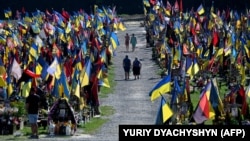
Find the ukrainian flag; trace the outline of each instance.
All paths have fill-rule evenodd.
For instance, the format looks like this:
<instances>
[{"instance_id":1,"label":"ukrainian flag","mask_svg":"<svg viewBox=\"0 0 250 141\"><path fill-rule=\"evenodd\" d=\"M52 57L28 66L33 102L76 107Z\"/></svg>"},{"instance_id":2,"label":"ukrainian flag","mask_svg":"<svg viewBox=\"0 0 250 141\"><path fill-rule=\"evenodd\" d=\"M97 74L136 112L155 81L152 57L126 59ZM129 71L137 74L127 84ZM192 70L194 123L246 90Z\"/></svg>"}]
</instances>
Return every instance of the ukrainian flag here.
<instances>
[{"instance_id":1,"label":"ukrainian flag","mask_svg":"<svg viewBox=\"0 0 250 141\"><path fill-rule=\"evenodd\" d=\"M62 71L61 76L59 79L60 79L62 87L63 87L63 91L64 95L68 98L70 98L70 92L68 82L65 74L64 71Z\"/></svg>"},{"instance_id":2,"label":"ukrainian flag","mask_svg":"<svg viewBox=\"0 0 250 141\"><path fill-rule=\"evenodd\" d=\"M162 97L161 102L159 107L157 116L156 121L156 125L161 125L165 123L168 119L172 117L173 113L173 112L172 110L166 102L167 101L163 98L165 97Z\"/></svg>"},{"instance_id":3,"label":"ukrainian flag","mask_svg":"<svg viewBox=\"0 0 250 141\"><path fill-rule=\"evenodd\" d=\"M122 31L125 31L126 29L126 27L123 22L119 22L118 24L118 28Z\"/></svg>"},{"instance_id":4,"label":"ukrainian flag","mask_svg":"<svg viewBox=\"0 0 250 141\"><path fill-rule=\"evenodd\" d=\"M104 64L100 70L97 75L98 81L98 85L101 86L105 87L110 88L110 86L107 74L105 70L106 68L104 66Z\"/></svg>"},{"instance_id":5,"label":"ukrainian flag","mask_svg":"<svg viewBox=\"0 0 250 141\"><path fill-rule=\"evenodd\" d=\"M75 90L75 94L79 99L80 97L80 84L78 80L77 83Z\"/></svg>"},{"instance_id":6,"label":"ukrainian flag","mask_svg":"<svg viewBox=\"0 0 250 141\"><path fill-rule=\"evenodd\" d=\"M150 7L150 4L148 0L143 0L143 4L147 7Z\"/></svg>"},{"instance_id":7,"label":"ukrainian flag","mask_svg":"<svg viewBox=\"0 0 250 141\"><path fill-rule=\"evenodd\" d=\"M194 58L193 62L193 66L192 70L193 68L192 72L193 74L192 73L193 76L197 74L198 73L200 69L198 64L196 58Z\"/></svg>"},{"instance_id":8,"label":"ukrainian flag","mask_svg":"<svg viewBox=\"0 0 250 141\"><path fill-rule=\"evenodd\" d=\"M38 63L41 67L42 68L41 73L41 78L43 79L47 79L45 78L49 75L48 74L47 70L49 66L47 62L44 60L42 56L39 56L38 60L37 61Z\"/></svg>"},{"instance_id":9,"label":"ukrainian flag","mask_svg":"<svg viewBox=\"0 0 250 141\"><path fill-rule=\"evenodd\" d=\"M31 27L33 31L35 34L39 34L40 32L39 24L37 23L33 24L32 23Z\"/></svg>"},{"instance_id":10,"label":"ukrainian flag","mask_svg":"<svg viewBox=\"0 0 250 141\"><path fill-rule=\"evenodd\" d=\"M205 11L203 5L202 4L198 7L197 12L200 16L201 15L204 13L205 13Z\"/></svg>"},{"instance_id":11,"label":"ukrainian flag","mask_svg":"<svg viewBox=\"0 0 250 141\"><path fill-rule=\"evenodd\" d=\"M29 82L23 83L22 88L22 96L24 97L28 97L32 84L32 83L30 80Z\"/></svg>"},{"instance_id":12,"label":"ukrainian flag","mask_svg":"<svg viewBox=\"0 0 250 141\"><path fill-rule=\"evenodd\" d=\"M192 58L188 57L186 59L186 68L185 66L186 73L190 75L191 77L192 75L192 67L193 63Z\"/></svg>"},{"instance_id":13,"label":"ukrainian flag","mask_svg":"<svg viewBox=\"0 0 250 141\"><path fill-rule=\"evenodd\" d=\"M117 35L113 32L112 31L110 39L111 41L112 46L115 50L119 45L119 41Z\"/></svg>"},{"instance_id":14,"label":"ukrainian flag","mask_svg":"<svg viewBox=\"0 0 250 141\"><path fill-rule=\"evenodd\" d=\"M60 97L59 92L60 94L59 86L60 88L59 80L56 79L54 82L54 86L51 94L55 97L58 97L56 98Z\"/></svg>"},{"instance_id":15,"label":"ukrainian flag","mask_svg":"<svg viewBox=\"0 0 250 141\"><path fill-rule=\"evenodd\" d=\"M150 98L151 96L151 101L153 101L157 99L157 98L161 96L161 94L164 94L171 91L171 75L169 74L168 76L164 77L161 81L157 83L149 93Z\"/></svg>"},{"instance_id":16,"label":"ukrainian flag","mask_svg":"<svg viewBox=\"0 0 250 141\"><path fill-rule=\"evenodd\" d=\"M83 87L89 84L89 82L91 71L91 61L89 57L86 57L84 69L83 68L80 74L80 81L81 87Z\"/></svg>"},{"instance_id":17,"label":"ukrainian flag","mask_svg":"<svg viewBox=\"0 0 250 141\"><path fill-rule=\"evenodd\" d=\"M30 48L30 52L29 50L30 56L31 54L34 58L38 59L38 46L37 45L33 43L31 47Z\"/></svg>"}]
</instances>

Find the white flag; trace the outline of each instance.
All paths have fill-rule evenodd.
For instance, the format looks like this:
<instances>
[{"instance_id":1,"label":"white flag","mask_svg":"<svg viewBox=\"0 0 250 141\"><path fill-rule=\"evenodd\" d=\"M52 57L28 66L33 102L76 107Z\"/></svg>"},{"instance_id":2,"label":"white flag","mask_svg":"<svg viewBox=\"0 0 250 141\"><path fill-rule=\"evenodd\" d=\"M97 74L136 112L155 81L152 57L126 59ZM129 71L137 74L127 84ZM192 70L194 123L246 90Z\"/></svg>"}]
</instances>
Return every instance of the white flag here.
<instances>
[{"instance_id":1,"label":"white flag","mask_svg":"<svg viewBox=\"0 0 250 141\"><path fill-rule=\"evenodd\" d=\"M54 60L48 68L47 71L48 73L56 77L57 78L59 78L61 74L61 71L60 66L56 57Z\"/></svg>"},{"instance_id":2,"label":"white flag","mask_svg":"<svg viewBox=\"0 0 250 141\"><path fill-rule=\"evenodd\" d=\"M13 76L18 80L21 78L22 74L22 70L20 66L16 60L15 58L13 61L13 62L11 70L11 75Z\"/></svg>"}]
</instances>

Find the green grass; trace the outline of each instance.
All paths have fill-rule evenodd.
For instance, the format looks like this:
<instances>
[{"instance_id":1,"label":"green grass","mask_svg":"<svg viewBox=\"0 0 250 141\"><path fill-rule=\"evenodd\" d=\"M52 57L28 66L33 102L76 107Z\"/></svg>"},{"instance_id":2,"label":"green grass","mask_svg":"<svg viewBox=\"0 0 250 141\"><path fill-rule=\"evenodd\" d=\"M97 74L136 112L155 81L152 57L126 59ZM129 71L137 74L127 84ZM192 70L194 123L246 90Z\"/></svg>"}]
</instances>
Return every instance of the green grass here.
<instances>
[{"instance_id":1,"label":"green grass","mask_svg":"<svg viewBox=\"0 0 250 141\"><path fill-rule=\"evenodd\" d=\"M25 140L29 137L27 136L20 136L6 135L0 135L1 141L8 141L6 140L10 141L14 140L13 141L19 140L20 141Z\"/></svg>"},{"instance_id":2,"label":"green grass","mask_svg":"<svg viewBox=\"0 0 250 141\"><path fill-rule=\"evenodd\" d=\"M99 95L100 98L104 98L109 96L108 95L113 93L114 92L115 84L116 86L116 81L114 80L115 78L115 74L114 70L115 70L113 65L110 65L108 69L108 78L110 86L110 88L105 87L101 87L101 91Z\"/></svg>"},{"instance_id":3,"label":"green grass","mask_svg":"<svg viewBox=\"0 0 250 141\"><path fill-rule=\"evenodd\" d=\"M28 136L31 135L31 130L30 126L24 126L24 129L23 127L22 132L24 136ZM47 128L44 129L43 127L39 127L38 132L40 134L48 134Z\"/></svg>"},{"instance_id":4,"label":"green grass","mask_svg":"<svg viewBox=\"0 0 250 141\"><path fill-rule=\"evenodd\" d=\"M102 125L109 121L110 120L106 117L113 114L114 114L115 111L114 111L113 107L109 106L102 106L100 107L101 113L101 117L95 118L91 118L91 120L84 125L83 124L82 128L84 131L84 133L88 134L92 134L96 132Z\"/></svg>"},{"instance_id":5,"label":"green grass","mask_svg":"<svg viewBox=\"0 0 250 141\"><path fill-rule=\"evenodd\" d=\"M28 138L31 134L31 130L30 126L27 126L27 125L21 130L20 130L22 134L21 136L13 136L12 134L10 135L0 135L0 139L3 141L6 140L4 141L9 140L24 140L28 139ZM46 128L44 131L43 127L39 127L39 130L38 131L40 135L42 134L46 134L48 133Z\"/></svg>"},{"instance_id":6,"label":"green grass","mask_svg":"<svg viewBox=\"0 0 250 141\"><path fill-rule=\"evenodd\" d=\"M108 121L108 119L100 118L95 118L91 119L91 121L85 124L83 128L85 134L92 134L96 132L97 130L98 129L104 124Z\"/></svg>"},{"instance_id":7,"label":"green grass","mask_svg":"<svg viewBox=\"0 0 250 141\"><path fill-rule=\"evenodd\" d=\"M101 115L104 116L108 116L114 114L115 111L113 107L109 106L101 106L100 109L101 111Z\"/></svg>"}]
</instances>

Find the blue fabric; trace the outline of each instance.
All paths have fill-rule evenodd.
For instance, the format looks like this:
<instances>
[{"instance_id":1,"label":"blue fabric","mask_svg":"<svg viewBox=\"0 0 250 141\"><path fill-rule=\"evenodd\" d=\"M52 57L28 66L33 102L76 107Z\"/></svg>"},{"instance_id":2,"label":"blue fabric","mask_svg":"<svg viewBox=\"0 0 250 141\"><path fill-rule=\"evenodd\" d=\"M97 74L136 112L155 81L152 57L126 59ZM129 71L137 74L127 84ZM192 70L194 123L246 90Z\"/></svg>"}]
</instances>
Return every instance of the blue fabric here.
<instances>
[{"instance_id":1,"label":"blue fabric","mask_svg":"<svg viewBox=\"0 0 250 141\"><path fill-rule=\"evenodd\" d=\"M37 122L38 118L38 114L28 114L28 119L30 124L38 123Z\"/></svg>"}]
</instances>

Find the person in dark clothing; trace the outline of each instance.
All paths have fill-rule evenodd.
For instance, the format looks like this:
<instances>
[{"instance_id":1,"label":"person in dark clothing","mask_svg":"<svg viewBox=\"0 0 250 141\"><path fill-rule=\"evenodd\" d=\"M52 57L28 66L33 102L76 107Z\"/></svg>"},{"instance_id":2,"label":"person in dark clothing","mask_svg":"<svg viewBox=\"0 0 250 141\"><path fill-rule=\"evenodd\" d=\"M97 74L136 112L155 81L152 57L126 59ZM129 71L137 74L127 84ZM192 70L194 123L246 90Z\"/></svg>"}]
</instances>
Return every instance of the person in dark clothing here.
<instances>
[{"instance_id":1,"label":"person in dark clothing","mask_svg":"<svg viewBox=\"0 0 250 141\"><path fill-rule=\"evenodd\" d=\"M39 110L40 96L36 94L36 90L33 86L30 90L30 94L29 95L26 99L26 108L28 115L28 119L31 126L32 135L29 137L32 138L38 139L38 125L37 123Z\"/></svg>"},{"instance_id":2,"label":"person in dark clothing","mask_svg":"<svg viewBox=\"0 0 250 141\"><path fill-rule=\"evenodd\" d=\"M41 85L44 83L41 82L40 86L36 88L36 92L37 94L40 98L40 108L43 109L48 110L49 108L49 104L46 97L46 93L45 88L46 87L44 84L43 88Z\"/></svg>"},{"instance_id":3,"label":"person in dark clothing","mask_svg":"<svg viewBox=\"0 0 250 141\"><path fill-rule=\"evenodd\" d=\"M128 80L129 79L129 75L131 67L131 61L128 56L127 54L123 60L123 66L125 74L125 80Z\"/></svg>"},{"instance_id":4,"label":"person in dark clothing","mask_svg":"<svg viewBox=\"0 0 250 141\"><path fill-rule=\"evenodd\" d=\"M132 71L133 69L133 74L135 78L134 77L135 81L137 79L139 79L140 75L141 66L142 66L141 62L139 61L137 57L136 57L134 61L133 62L133 67Z\"/></svg>"}]
</instances>

